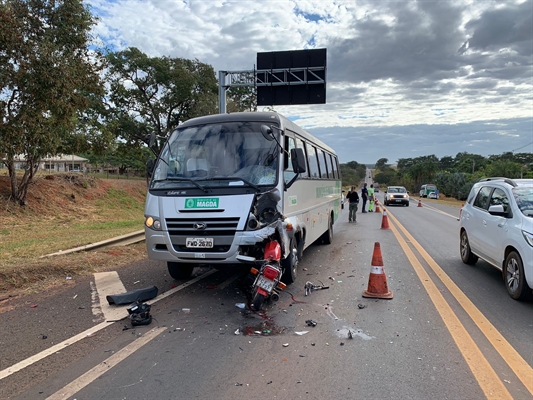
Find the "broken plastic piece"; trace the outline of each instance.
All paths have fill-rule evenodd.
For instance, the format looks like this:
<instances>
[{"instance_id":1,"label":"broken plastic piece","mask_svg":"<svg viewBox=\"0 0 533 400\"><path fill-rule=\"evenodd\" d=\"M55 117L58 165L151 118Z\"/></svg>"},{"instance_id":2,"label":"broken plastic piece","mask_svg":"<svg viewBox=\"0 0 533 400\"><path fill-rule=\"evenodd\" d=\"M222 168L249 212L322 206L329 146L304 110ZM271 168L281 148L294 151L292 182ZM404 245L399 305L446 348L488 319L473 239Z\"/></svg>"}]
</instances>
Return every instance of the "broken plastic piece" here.
<instances>
[{"instance_id":1,"label":"broken plastic piece","mask_svg":"<svg viewBox=\"0 0 533 400\"><path fill-rule=\"evenodd\" d=\"M317 326L317 322L312 320L307 320L305 321L308 326L316 327Z\"/></svg>"},{"instance_id":2,"label":"broken plastic piece","mask_svg":"<svg viewBox=\"0 0 533 400\"><path fill-rule=\"evenodd\" d=\"M141 302L152 299L156 297L158 293L158 289L156 286L152 286L146 288L134 290L122 294L110 295L106 296L106 299L110 305L120 305L129 304L133 303L137 301L141 301Z\"/></svg>"},{"instance_id":3,"label":"broken plastic piece","mask_svg":"<svg viewBox=\"0 0 533 400\"><path fill-rule=\"evenodd\" d=\"M296 334L302 336L300 335L304 335L308 333L310 331L302 331L298 332L295 332Z\"/></svg>"}]
</instances>

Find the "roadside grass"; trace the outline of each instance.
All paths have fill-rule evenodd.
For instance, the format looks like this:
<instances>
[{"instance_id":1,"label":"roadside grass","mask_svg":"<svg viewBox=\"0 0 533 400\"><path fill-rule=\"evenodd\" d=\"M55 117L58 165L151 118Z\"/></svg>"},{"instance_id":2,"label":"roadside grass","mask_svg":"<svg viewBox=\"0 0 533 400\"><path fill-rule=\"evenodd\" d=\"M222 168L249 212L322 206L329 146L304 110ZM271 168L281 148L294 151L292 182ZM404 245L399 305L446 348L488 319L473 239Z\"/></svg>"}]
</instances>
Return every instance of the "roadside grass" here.
<instances>
[{"instance_id":1,"label":"roadside grass","mask_svg":"<svg viewBox=\"0 0 533 400\"><path fill-rule=\"evenodd\" d=\"M28 194L28 206L21 207L9 200L9 183L5 175L0 174L0 293L12 290L34 290L58 281L64 282L66 276L83 275L147 257L144 243L123 248L112 248L91 252L85 252L46 258L39 258L44 255L97 242L143 229L146 181L142 179L136 180L102 180L77 174L56 175L52 178L43 176L37 177Z\"/></svg>"}]
</instances>

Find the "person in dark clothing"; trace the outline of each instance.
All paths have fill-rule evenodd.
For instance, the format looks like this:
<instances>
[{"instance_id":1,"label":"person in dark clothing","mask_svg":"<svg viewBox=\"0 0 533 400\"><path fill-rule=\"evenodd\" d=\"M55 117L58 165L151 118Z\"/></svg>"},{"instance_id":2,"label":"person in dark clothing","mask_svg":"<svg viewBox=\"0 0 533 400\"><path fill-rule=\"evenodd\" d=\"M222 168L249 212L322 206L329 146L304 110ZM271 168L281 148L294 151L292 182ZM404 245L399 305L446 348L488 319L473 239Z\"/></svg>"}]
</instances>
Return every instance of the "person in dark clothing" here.
<instances>
[{"instance_id":1,"label":"person in dark clothing","mask_svg":"<svg viewBox=\"0 0 533 400\"><path fill-rule=\"evenodd\" d=\"M356 214L358 207L359 200L359 196L357 192L353 186L352 187L347 196L347 198L349 202L349 222L356 222Z\"/></svg>"},{"instance_id":2,"label":"person in dark clothing","mask_svg":"<svg viewBox=\"0 0 533 400\"><path fill-rule=\"evenodd\" d=\"M362 190L362 202L363 200L362 208L362 213L366 213L366 203L368 199L368 194L367 183L364 183Z\"/></svg>"}]
</instances>

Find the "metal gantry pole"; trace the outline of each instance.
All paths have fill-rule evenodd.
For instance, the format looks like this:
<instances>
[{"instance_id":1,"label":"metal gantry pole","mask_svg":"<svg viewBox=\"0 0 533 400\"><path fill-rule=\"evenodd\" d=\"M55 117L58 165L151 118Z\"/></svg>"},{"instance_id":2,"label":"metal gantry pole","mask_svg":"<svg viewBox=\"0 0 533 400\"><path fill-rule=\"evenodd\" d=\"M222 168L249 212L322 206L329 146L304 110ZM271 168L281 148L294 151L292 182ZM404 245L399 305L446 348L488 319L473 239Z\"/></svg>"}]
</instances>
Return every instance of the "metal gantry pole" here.
<instances>
[{"instance_id":1,"label":"metal gantry pole","mask_svg":"<svg viewBox=\"0 0 533 400\"><path fill-rule=\"evenodd\" d=\"M226 81L225 83L227 71L219 71L219 113L221 114L225 114L226 112Z\"/></svg>"}]
</instances>

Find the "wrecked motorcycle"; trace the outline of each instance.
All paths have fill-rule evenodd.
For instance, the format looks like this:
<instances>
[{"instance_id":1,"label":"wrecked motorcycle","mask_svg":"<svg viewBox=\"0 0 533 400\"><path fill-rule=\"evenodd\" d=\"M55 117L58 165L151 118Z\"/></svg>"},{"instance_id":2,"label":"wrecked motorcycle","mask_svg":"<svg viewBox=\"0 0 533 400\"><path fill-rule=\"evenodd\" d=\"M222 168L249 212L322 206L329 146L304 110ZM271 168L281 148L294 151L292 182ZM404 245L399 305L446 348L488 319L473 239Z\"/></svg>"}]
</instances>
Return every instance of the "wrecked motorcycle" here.
<instances>
[{"instance_id":1,"label":"wrecked motorcycle","mask_svg":"<svg viewBox=\"0 0 533 400\"><path fill-rule=\"evenodd\" d=\"M245 254L241 254L236 257L241 262L253 264L245 284L251 295L250 307L258 312L262 307L265 301L277 301L279 297L279 292L285 289L287 284L293 283L296 277L299 254L292 224L276 209L280 199L276 190L259 195L253 208L247 224L260 229L254 231L255 244L247 247ZM264 239L260 242L256 239L260 237Z\"/></svg>"},{"instance_id":2,"label":"wrecked motorcycle","mask_svg":"<svg viewBox=\"0 0 533 400\"><path fill-rule=\"evenodd\" d=\"M282 276L283 272L280 262L281 256L281 246L277 241L273 240L266 244L264 251L264 259L259 262L258 268L253 267L250 272L256 276L252 288L251 308L257 311L260 310L265 300L269 299L275 301L279 300L279 291L285 289L286 285L280 281Z\"/></svg>"}]
</instances>

